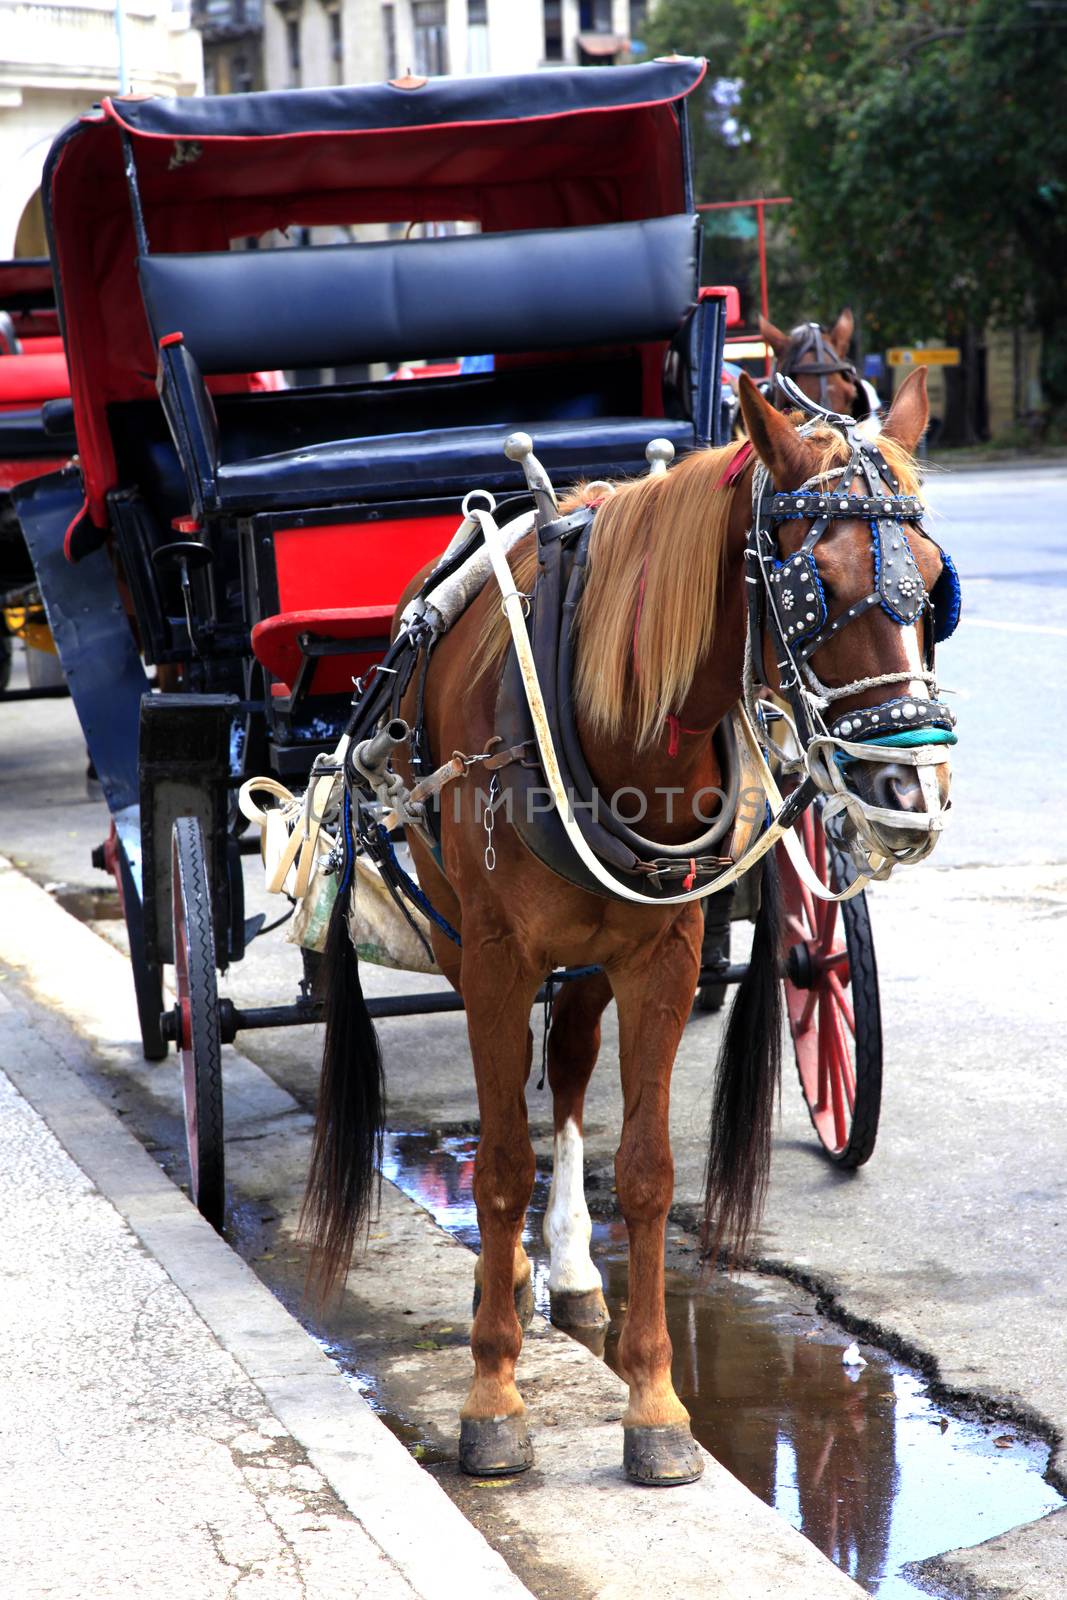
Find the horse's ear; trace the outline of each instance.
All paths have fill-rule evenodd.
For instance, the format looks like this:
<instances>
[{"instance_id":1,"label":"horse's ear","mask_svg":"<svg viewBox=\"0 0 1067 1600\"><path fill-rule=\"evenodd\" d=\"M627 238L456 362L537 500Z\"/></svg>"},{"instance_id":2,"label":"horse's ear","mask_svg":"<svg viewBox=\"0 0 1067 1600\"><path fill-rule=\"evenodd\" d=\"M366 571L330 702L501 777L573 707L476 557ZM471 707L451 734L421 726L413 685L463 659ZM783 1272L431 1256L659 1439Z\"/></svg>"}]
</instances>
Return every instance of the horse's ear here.
<instances>
[{"instance_id":1,"label":"horse's ear","mask_svg":"<svg viewBox=\"0 0 1067 1600\"><path fill-rule=\"evenodd\" d=\"M777 357L782 358L790 342L789 335L783 332L760 314L759 319L759 329L761 337L771 348Z\"/></svg>"},{"instance_id":2,"label":"horse's ear","mask_svg":"<svg viewBox=\"0 0 1067 1600\"><path fill-rule=\"evenodd\" d=\"M847 358L850 349L855 327L854 317L850 307L844 307L833 326L829 331L827 337L842 358Z\"/></svg>"},{"instance_id":3,"label":"horse's ear","mask_svg":"<svg viewBox=\"0 0 1067 1600\"><path fill-rule=\"evenodd\" d=\"M767 468L776 487L783 489L796 487L806 481L812 466L812 452L790 421L767 401L749 375L741 372L738 389L740 407L747 434L762 462Z\"/></svg>"},{"instance_id":4,"label":"horse's ear","mask_svg":"<svg viewBox=\"0 0 1067 1600\"><path fill-rule=\"evenodd\" d=\"M918 365L905 379L894 398L882 430L885 435L902 446L913 455L926 429L929 418L926 368Z\"/></svg>"}]
</instances>

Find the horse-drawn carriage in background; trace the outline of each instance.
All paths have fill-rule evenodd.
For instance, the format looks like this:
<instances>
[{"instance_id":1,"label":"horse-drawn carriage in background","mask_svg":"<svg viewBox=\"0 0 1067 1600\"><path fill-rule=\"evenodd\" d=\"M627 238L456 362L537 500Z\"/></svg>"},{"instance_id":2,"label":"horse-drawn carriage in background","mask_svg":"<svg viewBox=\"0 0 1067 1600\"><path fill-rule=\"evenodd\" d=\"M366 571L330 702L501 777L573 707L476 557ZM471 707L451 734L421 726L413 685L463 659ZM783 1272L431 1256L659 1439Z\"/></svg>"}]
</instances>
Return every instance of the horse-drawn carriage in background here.
<instances>
[{"instance_id":1,"label":"horse-drawn carriage in background","mask_svg":"<svg viewBox=\"0 0 1067 1600\"><path fill-rule=\"evenodd\" d=\"M69 395L68 376L58 324L50 264L46 259L23 259L0 262L0 692L6 689L11 667L11 635L17 633L27 645L32 693L47 692L51 643L35 590L34 571L19 528L11 491L16 485L61 467L75 449L69 411L56 404Z\"/></svg>"},{"instance_id":2,"label":"horse-drawn carriage in background","mask_svg":"<svg viewBox=\"0 0 1067 1600\"><path fill-rule=\"evenodd\" d=\"M236 789L258 772L298 788L346 728L353 688L382 659L403 585L448 545L472 487L491 492L504 515L532 503L521 470L502 450L511 430L525 429L558 485L644 473L651 440L658 460L726 443L721 387L726 298L701 280L701 227L693 209L685 103L706 69L697 60L673 59L638 67L190 100L109 99L58 137L45 170L44 200L70 378L78 463L21 488L17 504L63 666L112 817L111 835L93 859L115 875L123 900L146 1057L161 1058L171 1037L182 1056L194 1198L216 1225L224 1215L221 1047L242 1029L318 1019L311 993L251 1013L218 998L215 973L242 958L247 940ZM873 951L862 899L818 906L785 861L790 932L784 976L801 1080L819 1136L835 1161L857 1165L873 1148L880 1082L880 1031ZM740 897L712 903L704 993L737 980L745 968L729 963L729 918L752 910ZM825 884L843 869L810 809L801 824L804 849ZM451 993L375 1002L378 1017L460 1005ZM422 360L443 365L419 382L389 382L392 370ZM175 966L176 1006L164 1006L162 970ZM351 230L373 225L379 238L356 243Z\"/></svg>"}]
</instances>

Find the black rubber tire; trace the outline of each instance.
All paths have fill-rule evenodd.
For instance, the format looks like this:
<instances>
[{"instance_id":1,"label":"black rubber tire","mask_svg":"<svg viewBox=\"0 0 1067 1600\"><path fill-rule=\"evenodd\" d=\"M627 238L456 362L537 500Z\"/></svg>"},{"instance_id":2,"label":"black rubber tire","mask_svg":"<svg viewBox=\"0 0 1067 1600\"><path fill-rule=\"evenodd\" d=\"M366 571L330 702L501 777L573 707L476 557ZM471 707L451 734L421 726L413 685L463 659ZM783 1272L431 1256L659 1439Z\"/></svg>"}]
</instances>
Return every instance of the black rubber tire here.
<instances>
[{"instance_id":1,"label":"black rubber tire","mask_svg":"<svg viewBox=\"0 0 1067 1600\"><path fill-rule=\"evenodd\" d=\"M874 943L866 894L862 893L841 905L851 978L852 1000L856 1023L856 1097L850 1134L844 1150L834 1158L835 1164L848 1169L858 1168L870 1159L876 1144L881 1108L883 1064L883 1044L880 999ZM834 886L838 891L847 883L845 859L828 840L828 855L831 863Z\"/></svg>"},{"instance_id":2,"label":"black rubber tire","mask_svg":"<svg viewBox=\"0 0 1067 1600\"><path fill-rule=\"evenodd\" d=\"M0 694L9 687L12 668L12 646L11 639L0 621Z\"/></svg>"},{"instance_id":3,"label":"black rubber tire","mask_svg":"<svg viewBox=\"0 0 1067 1600\"><path fill-rule=\"evenodd\" d=\"M714 966L719 963L728 965L730 958L731 934L730 923L727 918L724 926L708 929L707 924L712 902L717 897L711 896L702 903L702 912L705 922L705 930L702 942L701 959L702 968ZM706 1014L715 1014L722 1010L727 996L728 984L711 982L698 987L694 1001L694 1010ZM733 890L726 890L726 894L733 900Z\"/></svg>"},{"instance_id":4,"label":"black rubber tire","mask_svg":"<svg viewBox=\"0 0 1067 1600\"><path fill-rule=\"evenodd\" d=\"M172 864L175 983L180 1031L177 1048L182 1065L186 1136L190 1175L190 1195L199 1212L219 1232L225 1219L225 1173L220 1019L210 889L202 830L197 818L185 817L175 821L172 837Z\"/></svg>"},{"instance_id":5,"label":"black rubber tire","mask_svg":"<svg viewBox=\"0 0 1067 1600\"><path fill-rule=\"evenodd\" d=\"M728 985L723 984L709 983L697 988L694 1004L694 1009L702 1013L715 1014L722 1010L726 999Z\"/></svg>"}]
</instances>

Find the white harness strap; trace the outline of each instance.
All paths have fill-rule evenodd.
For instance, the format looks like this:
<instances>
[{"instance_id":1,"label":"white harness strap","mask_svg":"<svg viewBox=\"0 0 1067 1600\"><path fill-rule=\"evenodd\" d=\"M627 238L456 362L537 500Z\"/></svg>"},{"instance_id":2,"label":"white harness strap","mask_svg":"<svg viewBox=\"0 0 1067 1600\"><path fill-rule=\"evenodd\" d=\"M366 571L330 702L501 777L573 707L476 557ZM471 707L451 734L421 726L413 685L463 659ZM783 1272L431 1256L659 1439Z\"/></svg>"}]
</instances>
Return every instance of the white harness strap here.
<instances>
[{"instance_id":1,"label":"white harness strap","mask_svg":"<svg viewBox=\"0 0 1067 1600\"><path fill-rule=\"evenodd\" d=\"M492 514L472 506L469 513L478 520L502 598L501 605L509 624L546 781L568 839L582 863L613 896L638 904L680 905L698 901L736 882L781 840L799 877L818 899L837 902L854 897L871 879L863 873L840 894L828 888L818 877L791 827L783 827L777 819L785 805L744 706L739 703L734 710L736 722L776 818L733 865L698 889L672 896L652 897L636 891L605 868L590 847L577 824L555 752L525 620L526 597L516 589L503 540Z\"/></svg>"}]
</instances>

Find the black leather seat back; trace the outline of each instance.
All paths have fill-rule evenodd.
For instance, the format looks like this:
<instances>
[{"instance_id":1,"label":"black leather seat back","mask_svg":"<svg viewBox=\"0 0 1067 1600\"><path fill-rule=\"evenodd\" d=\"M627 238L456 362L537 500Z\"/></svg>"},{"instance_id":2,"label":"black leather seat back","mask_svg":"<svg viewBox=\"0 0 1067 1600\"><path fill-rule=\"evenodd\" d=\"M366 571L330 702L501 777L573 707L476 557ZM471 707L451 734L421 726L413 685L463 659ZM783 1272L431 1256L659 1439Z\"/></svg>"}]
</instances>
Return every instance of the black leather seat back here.
<instances>
[{"instance_id":1,"label":"black leather seat back","mask_svg":"<svg viewBox=\"0 0 1067 1600\"><path fill-rule=\"evenodd\" d=\"M548 231L455 235L437 239L262 251L144 256L137 262L142 291L155 339L179 332L203 372L224 373L491 353L501 354L669 339L698 296L700 218L678 214L642 221Z\"/></svg>"}]
</instances>

